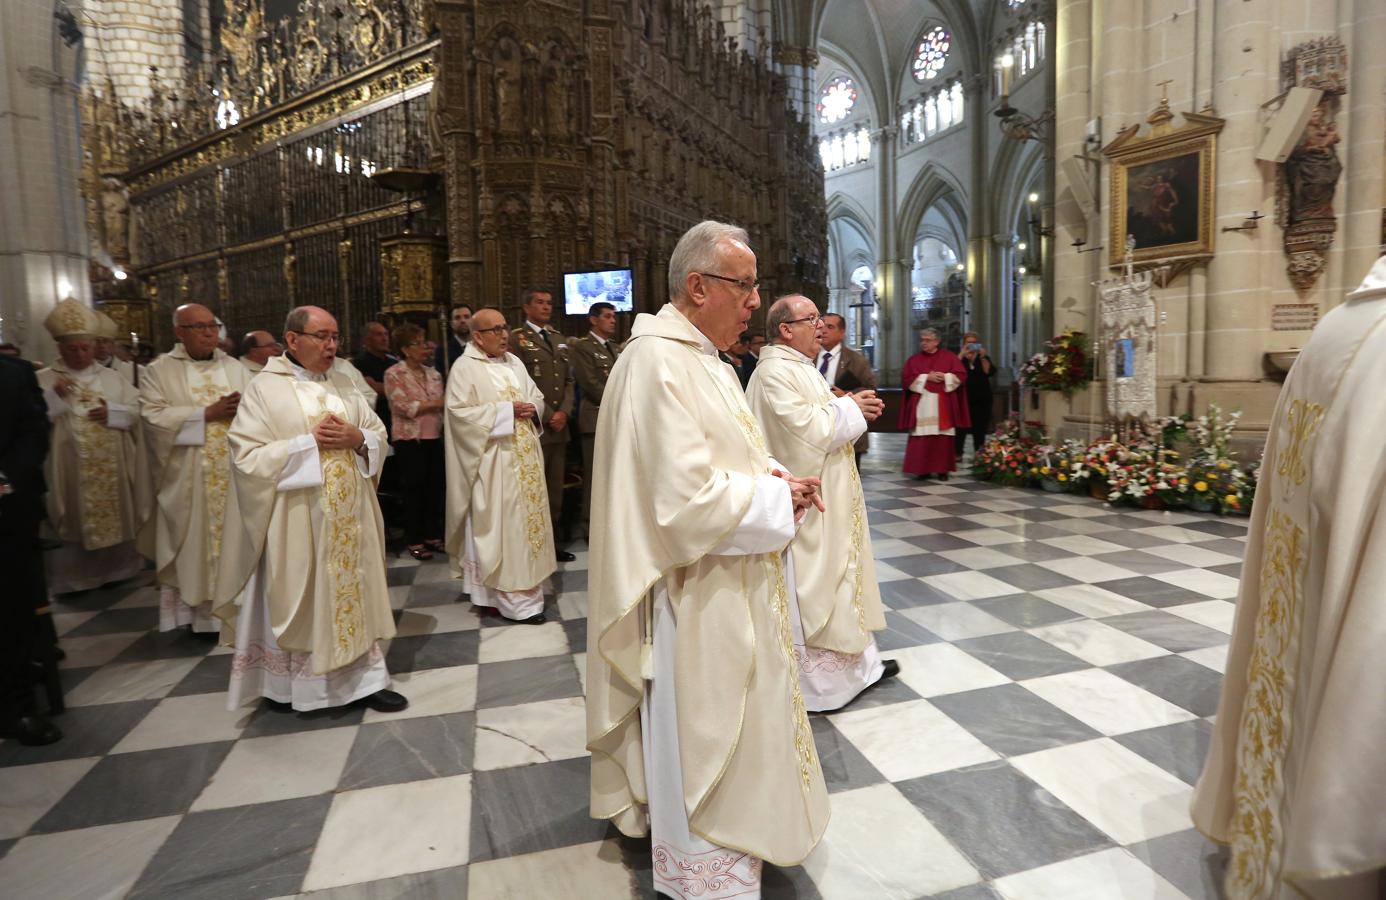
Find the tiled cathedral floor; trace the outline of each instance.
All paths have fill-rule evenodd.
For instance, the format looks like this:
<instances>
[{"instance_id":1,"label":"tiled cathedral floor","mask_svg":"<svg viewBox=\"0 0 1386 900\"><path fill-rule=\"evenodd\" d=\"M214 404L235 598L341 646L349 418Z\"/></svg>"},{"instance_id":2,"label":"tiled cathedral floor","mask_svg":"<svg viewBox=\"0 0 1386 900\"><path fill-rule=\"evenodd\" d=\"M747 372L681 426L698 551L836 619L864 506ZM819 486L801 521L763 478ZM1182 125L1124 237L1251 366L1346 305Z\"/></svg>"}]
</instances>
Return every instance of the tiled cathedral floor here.
<instances>
[{"instance_id":1,"label":"tiled cathedral floor","mask_svg":"<svg viewBox=\"0 0 1386 900\"><path fill-rule=\"evenodd\" d=\"M766 870L766 898L1014 900L1218 897L1224 855L1192 830L1186 807L1208 743L1246 534L1245 520L1114 509L1082 497L1000 488L958 477L943 485L895 475L895 441L879 439L864 476L889 628L877 641L903 672L837 715L814 717L813 726L834 803L827 837L802 867ZM392 559L391 593L403 616L388 662L411 706L399 716L352 709L304 715L223 708L230 656L182 634L157 634L156 592L146 583L72 597L58 612L70 709L58 720L67 738L37 750L0 742L0 895L10 898L166 897L171 898L615 898L652 896L647 843L623 840L589 817L582 689L585 653L586 555L578 545L578 562L561 567L558 601L543 626L507 626L479 620L448 578L445 564Z\"/></svg>"}]
</instances>

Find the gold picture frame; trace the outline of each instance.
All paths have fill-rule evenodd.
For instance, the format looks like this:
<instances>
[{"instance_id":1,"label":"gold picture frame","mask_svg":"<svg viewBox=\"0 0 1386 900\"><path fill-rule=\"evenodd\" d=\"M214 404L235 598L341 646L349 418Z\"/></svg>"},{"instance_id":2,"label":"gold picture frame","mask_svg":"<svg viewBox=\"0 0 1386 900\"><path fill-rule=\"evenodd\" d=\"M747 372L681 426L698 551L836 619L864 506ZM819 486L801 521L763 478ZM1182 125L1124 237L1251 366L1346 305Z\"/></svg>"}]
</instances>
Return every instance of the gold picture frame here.
<instances>
[{"instance_id":1,"label":"gold picture frame","mask_svg":"<svg viewBox=\"0 0 1386 900\"><path fill-rule=\"evenodd\" d=\"M1102 151L1110 163L1110 228L1107 242L1112 269L1123 265L1128 236L1136 238L1131 260L1137 268L1168 267L1163 281L1214 255L1214 220L1216 176L1216 140L1225 120L1206 113L1183 113L1180 127L1171 125L1174 115L1165 98L1147 120L1151 128L1142 136L1139 124L1123 130Z\"/></svg>"}]
</instances>

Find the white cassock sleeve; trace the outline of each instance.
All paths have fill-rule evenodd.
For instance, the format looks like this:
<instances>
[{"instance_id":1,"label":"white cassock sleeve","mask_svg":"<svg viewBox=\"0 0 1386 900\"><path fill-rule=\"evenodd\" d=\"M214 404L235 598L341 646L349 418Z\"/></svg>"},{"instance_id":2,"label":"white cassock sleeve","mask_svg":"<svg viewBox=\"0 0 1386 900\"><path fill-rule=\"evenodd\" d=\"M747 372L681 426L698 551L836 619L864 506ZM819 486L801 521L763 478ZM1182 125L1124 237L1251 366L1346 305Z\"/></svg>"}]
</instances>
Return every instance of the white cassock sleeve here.
<instances>
[{"instance_id":1,"label":"white cassock sleeve","mask_svg":"<svg viewBox=\"0 0 1386 900\"><path fill-rule=\"evenodd\" d=\"M908 389L909 391L923 394L926 390L926 386L928 382L927 373L918 376L910 385Z\"/></svg>"},{"instance_id":2,"label":"white cassock sleeve","mask_svg":"<svg viewBox=\"0 0 1386 900\"><path fill-rule=\"evenodd\" d=\"M832 404L836 413L834 433L829 452L835 451L844 445L857 439L867 430L867 423L858 405L851 395L835 398Z\"/></svg>"},{"instance_id":3,"label":"white cassock sleeve","mask_svg":"<svg viewBox=\"0 0 1386 900\"><path fill-rule=\"evenodd\" d=\"M202 446L205 442L205 410L199 409L194 413L190 414L181 427L174 441L174 446Z\"/></svg>"},{"instance_id":4,"label":"white cassock sleeve","mask_svg":"<svg viewBox=\"0 0 1386 900\"><path fill-rule=\"evenodd\" d=\"M131 429L135 422L135 415L131 407L107 402L107 427L122 431Z\"/></svg>"},{"instance_id":5,"label":"white cassock sleeve","mask_svg":"<svg viewBox=\"0 0 1386 900\"><path fill-rule=\"evenodd\" d=\"M358 471L363 477L371 478L379 473L383 465L383 459L380 449L380 442L376 433L362 429L362 433L366 452L364 456L359 453L355 454Z\"/></svg>"},{"instance_id":6,"label":"white cassock sleeve","mask_svg":"<svg viewBox=\"0 0 1386 900\"><path fill-rule=\"evenodd\" d=\"M321 466L316 440L310 432L295 437L289 440L289 455L280 474L276 489L281 492L320 486L323 482Z\"/></svg>"},{"instance_id":7,"label":"white cassock sleeve","mask_svg":"<svg viewBox=\"0 0 1386 900\"><path fill-rule=\"evenodd\" d=\"M506 437L513 435L515 422L513 402L504 401L496 403L497 413L489 438L494 439Z\"/></svg>"},{"instance_id":8,"label":"white cassock sleeve","mask_svg":"<svg viewBox=\"0 0 1386 900\"><path fill-rule=\"evenodd\" d=\"M43 394L50 422L55 420L62 415L69 411L70 407L56 392L52 387L44 387Z\"/></svg>"},{"instance_id":9,"label":"white cassock sleeve","mask_svg":"<svg viewBox=\"0 0 1386 900\"><path fill-rule=\"evenodd\" d=\"M710 551L709 555L752 555L783 550L796 533L791 492L788 483L781 478L770 475L756 476L752 503L734 532Z\"/></svg>"}]
</instances>

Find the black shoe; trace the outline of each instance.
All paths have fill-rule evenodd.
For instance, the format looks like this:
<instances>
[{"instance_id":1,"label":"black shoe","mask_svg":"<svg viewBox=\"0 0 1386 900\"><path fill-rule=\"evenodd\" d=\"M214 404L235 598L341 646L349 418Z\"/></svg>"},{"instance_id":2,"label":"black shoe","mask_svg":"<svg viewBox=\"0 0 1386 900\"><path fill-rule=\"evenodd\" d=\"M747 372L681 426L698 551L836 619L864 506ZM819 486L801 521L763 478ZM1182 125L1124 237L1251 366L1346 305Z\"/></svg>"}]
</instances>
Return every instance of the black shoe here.
<instances>
[{"instance_id":1,"label":"black shoe","mask_svg":"<svg viewBox=\"0 0 1386 900\"><path fill-rule=\"evenodd\" d=\"M933 476L930 474L914 474L913 477L916 480L923 481L931 479Z\"/></svg>"},{"instance_id":2,"label":"black shoe","mask_svg":"<svg viewBox=\"0 0 1386 900\"><path fill-rule=\"evenodd\" d=\"M948 473L940 473L937 477L939 481L946 482L950 479Z\"/></svg>"},{"instance_id":3,"label":"black shoe","mask_svg":"<svg viewBox=\"0 0 1386 900\"><path fill-rule=\"evenodd\" d=\"M381 712L398 712L407 708L409 702L403 695L391 690L383 689L362 699L361 702L369 708Z\"/></svg>"},{"instance_id":4,"label":"black shoe","mask_svg":"<svg viewBox=\"0 0 1386 900\"><path fill-rule=\"evenodd\" d=\"M576 560L576 556L570 552L563 550L556 550L556 560L559 562L572 562Z\"/></svg>"},{"instance_id":5,"label":"black shoe","mask_svg":"<svg viewBox=\"0 0 1386 900\"><path fill-rule=\"evenodd\" d=\"M36 714L18 718L0 727L0 738L14 739L24 746L43 746L62 740L63 733L50 721L45 717Z\"/></svg>"},{"instance_id":6,"label":"black shoe","mask_svg":"<svg viewBox=\"0 0 1386 900\"><path fill-rule=\"evenodd\" d=\"M292 713L294 710L291 703L280 702L269 698L263 698L263 706L269 710L278 713Z\"/></svg>"},{"instance_id":7,"label":"black shoe","mask_svg":"<svg viewBox=\"0 0 1386 900\"><path fill-rule=\"evenodd\" d=\"M898 662L894 659L883 660L884 671L877 683L893 677L899 674L900 668Z\"/></svg>"},{"instance_id":8,"label":"black shoe","mask_svg":"<svg viewBox=\"0 0 1386 900\"><path fill-rule=\"evenodd\" d=\"M542 613L540 613L525 619L515 621L518 624L536 625L545 623L547 621L546 616Z\"/></svg>"},{"instance_id":9,"label":"black shoe","mask_svg":"<svg viewBox=\"0 0 1386 900\"><path fill-rule=\"evenodd\" d=\"M193 631L193 637L206 643L215 644L219 642L220 636L220 631L214 631L207 632L197 631Z\"/></svg>"}]
</instances>

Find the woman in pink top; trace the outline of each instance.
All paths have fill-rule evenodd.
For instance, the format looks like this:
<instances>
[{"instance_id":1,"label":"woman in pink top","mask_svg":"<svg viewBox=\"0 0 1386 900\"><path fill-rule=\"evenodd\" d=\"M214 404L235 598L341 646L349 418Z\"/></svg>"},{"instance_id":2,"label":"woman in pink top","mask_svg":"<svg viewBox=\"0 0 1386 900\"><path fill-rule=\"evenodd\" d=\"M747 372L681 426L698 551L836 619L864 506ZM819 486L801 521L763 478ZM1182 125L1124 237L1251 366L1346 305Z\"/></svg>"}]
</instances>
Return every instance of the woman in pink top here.
<instances>
[{"instance_id":1,"label":"woman in pink top","mask_svg":"<svg viewBox=\"0 0 1386 900\"><path fill-rule=\"evenodd\" d=\"M434 552L445 552L442 541L445 488L445 472L441 433L443 401L443 383L440 375L429 363L425 331L417 325L405 324L393 330L393 341L402 360L385 371L384 383L393 421L391 427L405 511L405 526L410 555L419 560L432 559Z\"/></svg>"}]
</instances>

